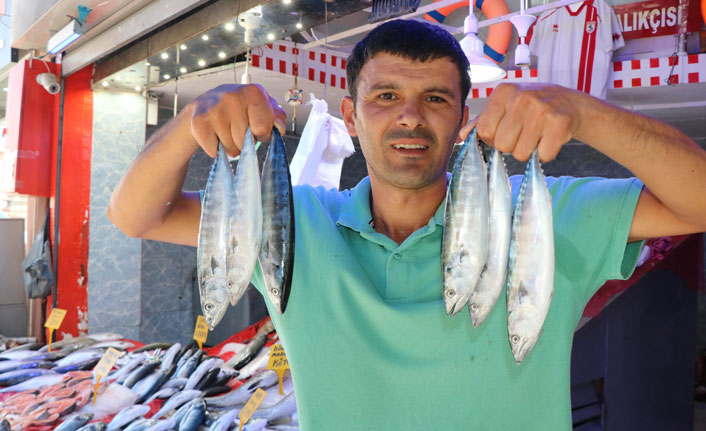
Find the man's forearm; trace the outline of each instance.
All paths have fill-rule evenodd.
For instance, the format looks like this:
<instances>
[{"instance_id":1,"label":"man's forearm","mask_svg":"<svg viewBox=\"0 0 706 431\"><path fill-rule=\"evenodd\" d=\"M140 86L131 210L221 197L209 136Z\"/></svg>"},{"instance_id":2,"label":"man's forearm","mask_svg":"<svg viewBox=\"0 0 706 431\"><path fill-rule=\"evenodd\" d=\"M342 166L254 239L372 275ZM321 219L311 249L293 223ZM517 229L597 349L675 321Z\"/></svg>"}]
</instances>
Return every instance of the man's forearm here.
<instances>
[{"instance_id":1,"label":"man's forearm","mask_svg":"<svg viewBox=\"0 0 706 431\"><path fill-rule=\"evenodd\" d=\"M129 236L138 237L146 237L150 231L160 227L172 211L177 210L182 198L181 188L184 182L190 159L199 146L191 136L189 120L191 117L188 108L152 136L141 153L132 164L113 192L108 208L108 217L116 226Z\"/></svg>"},{"instance_id":2,"label":"man's forearm","mask_svg":"<svg viewBox=\"0 0 706 431\"><path fill-rule=\"evenodd\" d=\"M586 114L582 119L581 125L575 137L601 152L628 169L641 180L654 196L677 217L686 223L706 227L706 152L685 135L672 127L656 120L609 105L595 99L590 99L583 108Z\"/></svg>"}]
</instances>

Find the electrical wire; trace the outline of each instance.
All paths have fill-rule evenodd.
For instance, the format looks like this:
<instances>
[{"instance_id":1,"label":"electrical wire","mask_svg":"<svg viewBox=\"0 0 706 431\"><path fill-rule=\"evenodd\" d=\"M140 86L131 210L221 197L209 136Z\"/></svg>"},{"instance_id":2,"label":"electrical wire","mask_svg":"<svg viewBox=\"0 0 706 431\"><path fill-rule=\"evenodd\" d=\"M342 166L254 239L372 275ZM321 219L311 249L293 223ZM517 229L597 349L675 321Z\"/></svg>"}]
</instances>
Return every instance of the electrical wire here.
<instances>
[{"instance_id":1,"label":"electrical wire","mask_svg":"<svg viewBox=\"0 0 706 431\"><path fill-rule=\"evenodd\" d=\"M328 85L328 63L329 61L327 53L328 37L329 33L328 28L328 19L327 0L324 0L325 21L324 56L325 60L324 81L324 100L326 100L327 89Z\"/></svg>"}]
</instances>

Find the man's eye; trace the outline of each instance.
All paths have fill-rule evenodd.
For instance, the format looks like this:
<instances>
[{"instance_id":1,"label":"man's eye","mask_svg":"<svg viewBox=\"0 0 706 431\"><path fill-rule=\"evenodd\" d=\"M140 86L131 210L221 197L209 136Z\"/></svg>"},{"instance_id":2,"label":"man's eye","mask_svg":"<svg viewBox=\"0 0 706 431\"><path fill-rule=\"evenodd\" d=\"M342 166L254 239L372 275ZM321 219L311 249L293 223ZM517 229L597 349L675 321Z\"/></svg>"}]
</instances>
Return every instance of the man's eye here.
<instances>
[{"instance_id":1,"label":"man's eye","mask_svg":"<svg viewBox=\"0 0 706 431\"><path fill-rule=\"evenodd\" d=\"M445 102L445 100L443 97L437 96L429 96L427 99L428 101L440 103L438 102Z\"/></svg>"},{"instance_id":2,"label":"man's eye","mask_svg":"<svg viewBox=\"0 0 706 431\"><path fill-rule=\"evenodd\" d=\"M390 93L382 93L377 97L383 100L394 100L395 98L394 94Z\"/></svg>"}]
</instances>

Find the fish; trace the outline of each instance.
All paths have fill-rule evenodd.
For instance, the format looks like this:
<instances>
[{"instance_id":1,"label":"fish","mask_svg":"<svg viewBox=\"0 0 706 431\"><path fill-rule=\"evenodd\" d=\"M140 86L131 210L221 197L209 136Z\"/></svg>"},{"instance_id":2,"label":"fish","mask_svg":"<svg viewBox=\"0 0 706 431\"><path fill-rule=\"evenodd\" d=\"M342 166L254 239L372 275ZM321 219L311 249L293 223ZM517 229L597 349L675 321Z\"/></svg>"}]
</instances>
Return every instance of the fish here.
<instances>
[{"instance_id":1,"label":"fish","mask_svg":"<svg viewBox=\"0 0 706 431\"><path fill-rule=\"evenodd\" d=\"M272 136L262 174L263 236L262 247L260 251L259 260L268 297L276 310L280 313L285 312L290 294L294 261L295 233L293 197L291 179L286 153L282 139L277 129L273 127Z\"/></svg>"},{"instance_id":2,"label":"fish","mask_svg":"<svg viewBox=\"0 0 706 431\"><path fill-rule=\"evenodd\" d=\"M124 409L115 415L112 420L108 424L107 429L108 431L120 429L121 428L138 418L146 414L150 411L150 407L146 405L136 404Z\"/></svg>"},{"instance_id":3,"label":"fish","mask_svg":"<svg viewBox=\"0 0 706 431\"><path fill-rule=\"evenodd\" d=\"M197 383L193 388L200 390L204 390L211 387L215 383L217 383L219 373L221 368L217 367L208 371Z\"/></svg>"},{"instance_id":4,"label":"fish","mask_svg":"<svg viewBox=\"0 0 706 431\"><path fill-rule=\"evenodd\" d=\"M233 409L228 411L221 416L211 424L208 431L228 431L240 412L238 409Z\"/></svg>"},{"instance_id":5,"label":"fish","mask_svg":"<svg viewBox=\"0 0 706 431\"><path fill-rule=\"evenodd\" d=\"M237 353L224 364L228 367L231 367L237 370L243 367L254 358L265 344L267 340L267 335L274 330L273 322L269 319L257 332L250 342L245 347L242 351Z\"/></svg>"},{"instance_id":6,"label":"fish","mask_svg":"<svg viewBox=\"0 0 706 431\"><path fill-rule=\"evenodd\" d=\"M158 412L153 415L152 418L158 419L165 416L172 411L200 396L202 391L192 389L183 391L173 396L166 401Z\"/></svg>"},{"instance_id":7,"label":"fish","mask_svg":"<svg viewBox=\"0 0 706 431\"><path fill-rule=\"evenodd\" d=\"M184 377L188 378L195 370L198 366L203 356L203 351L200 350L196 352L185 361L180 368L177 369L176 374L177 377Z\"/></svg>"},{"instance_id":8,"label":"fish","mask_svg":"<svg viewBox=\"0 0 706 431\"><path fill-rule=\"evenodd\" d=\"M203 421L206 411L206 405L203 398L197 398L192 403L184 415L179 422L179 431L195 431Z\"/></svg>"},{"instance_id":9,"label":"fish","mask_svg":"<svg viewBox=\"0 0 706 431\"><path fill-rule=\"evenodd\" d=\"M473 327L478 328L493 308L505 285L512 226L512 197L510 184L502 153L494 148L488 166L489 226L487 259L479 280L472 292L469 301L469 308Z\"/></svg>"},{"instance_id":10,"label":"fish","mask_svg":"<svg viewBox=\"0 0 706 431\"><path fill-rule=\"evenodd\" d=\"M176 365L172 365L166 370L158 370L146 377L132 388L132 391L139 395L135 403L142 403L155 392L160 389L163 384L175 370ZM139 390L137 387L139 383L140 385Z\"/></svg>"},{"instance_id":11,"label":"fish","mask_svg":"<svg viewBox=\"0 0 706 431\"><path fill-rule=\"evenodd\" d=\"M162 358L161 364L160 366L160 370L166 370L171 366L181 349L181 344L177 342L167 349L167 350Z\"/></svg>"},{"instance_id":12,"label":"fish","mask_svg":"<svg viewBox=\"0 0 706 431\"><path fill-rule=\"evenodd\" d=\"M167 399L179 392L179 389L175 388L162 388L151 395L144 403L148 404L155 399Z\"/></svg>"},{"instance_id":13,"label":"fish","mask_svg":"<svg viewBox=\"0 0 706 431\"><path fill-rule=\"evenodd\" d=\"M32 378L48 374L58 374L53 371L41 368L34 368L30 369L21 369L7 372L0 374L0 386L12 386L23 382Z\"/></svg>"},{"instance_id":14,"label":"fish","mask_svg":"<svg viewBox=\"0 0 706 431\"><path fill-rule=\"evenodd\" d=\"M159 366L160 362L159 360L147 360L131 372L122 384L126 387L131 388L138 382L151 373Z\"/></svg>"},{"instance_id":15,"label":"fish","mask_svg":"<svg viewBox=\"0 0 706 431\"><path fill-rule=\"evenodd\" d=\"M175 420L171 418L162 420L158 420L151 426L146 430L151 431L163 431L175 429L176 425L177 425Z\"/></svg>"},{"instance_id":16,"label":"fish","mask_svg":"<svg viewBox=\"0 0 706 431\"><path fill-rule=\"evenodd\" d=\"M265 419L268 421L275 421L290 416L297 410L294 392L289 393L276 403L270 406L258 408L253 414L251 418L254 419Z\"/></svg>"},{"instance_id":17,"label":"fish","mask_svg":"<svg viewBox=\"0 0 706 431\"><path fill-rule=\"evenodd\" d=\"M242 380L246 379L257 373L266 370L269 359L270 353L270 348L263 347L256 357L254 358L246 365L239 370L240 372L238 378Z\"/></svg>"},{"instance_id":18,"label":"fish","mask_svg":"<svg viewBox=\"0 0 706 431\"><path fill-rule=\"evenodd\" d=\"M263 229L263 204L261 196L259 165L252 132L248 126L242 147L233 184L234 198L232 205L230 223L226 261L228 290L231 305L235 306L246 291L257 263L262 243Z\"/></svg>"},{"instance_id":19,"label":"fish","mask_svg":"<svg viewBox=\"0 0 706 431\"><path fill-rule=\"evenodd\" d=\"M231 387L224 385L212 385L207 388L203 389L203 393L202 394L204 398L211 397L223 394L229 392L231 389ZM197 389L202 390L198 386Z\"/></svg>"},{"instance_id":20,"label":"fish","mask_svg":"<svg viewBox=\"0 0 706 431\"><path fill-rule=\"evenodd\" d=\"M476 129L473 130L466 139L457 157L448 187L445 209L441 256L443 295L447 314L455 315L466 305L486 262L488 246L488 201L487 172L479 149Z\"/></svg>"},{"instance_id":21,"label":"fish","mask_svg":"<svg viewBox=\"0 0 706 431\"><path fill-rule=\"evenodd\" d=\"M144 353L133 354L129 361L117 370L110 374L109 377L110 380L122 384L132 371L136 369L147 356L147 354L143 352Z\"/></svg>"},{"instance_id":22,"label":"fish","mask_svg":"<svg viewBox=\"0 0 706 431\"><path fill-rule=\"evenodd\" d=\"M93 422L95 423L90 423L78 429L77 431L105 431L107 428L107 424L103 422Z\"/></svg>"},{"instance_id":23,"label":"fish","mask_svg":"<svg viewBox=\"0 0 706 431\"><path fill-rule=\"evenodd\" d=\"M512 236L509 254L509 269L507 287L507 310L508 332L511 349L517 364L521 363L534 346L538 339L552 300L554 284L554 267L555 263L551 196L535 150L530 158L521 184L513 217Z\"/></svg>"},{"instance_id":24,"label":"fish","mask_svg":"<svg viewBox=\"0 0 706 431\"><path fill-rule=\"evenodd\" d=\"M56 431L75 431L85 425L93 419L93 413L86 413L84 414L76 415L66 419L54 430Z\"/></svg>"},{"instance_id":25,"label":"fish","mask_svg":"<svg viewBox=\"0 0 706 431\"><path fill-rule=\"evenodd\" d=\"M172 345L172 343L162 342L154 342L156 343L151 343L143 346L132 351L131 353L138 353L150 351L160 349L160 350L169 349Z\"/></svg>"},{"instance_id":26,"label":"fish","mask_svg":"<svg viewBox=\"0 0 706 431\"><path fill-rule=\"evenodd\" d=\"M234 197L234 175L223 145L219 143L217 155L209 175L206 186L201 211L197 249L197 269L200 300L203 314L209 329L213 330L223 317L228 306L230 298L227 275L227 255L229 251L230 226Z\"/></svg>"},{"instance_id":27,"label":"fish","mask_svg":"<svg viewBox=\"0 0 706 431\"><path fill-rule=\"evenodd\" d=\"M57 363L51 361L35 360L30 359L25 361L19 360L8 360L0 362L0 373L3 373L23 369L38 368L42 368L49 369L54 367Z\"/></svg>"},{"instance_id":28,"label":"fish","mask_svg":"<svg viewBox=\"0 0 706 431\"><path fill-rule=\"evenodd\" d=\"M11 431L11 426L10 422L6 419L2 419L1 421L0 419L0 431Z\"/></svg>"},{"instance_id":29,"label":"fish","mask_svg":"<svg viewBox=\"0 0 706 431\"><path fill-rule=\"evenodd\" d=\"M128 426L124 428L124 431L145 431L157 423L157 420L153 419L142 418L132 421Z\"/></svg>"},{"instance_id":30,"label":"fish","mask_svg":"<svg viewBox=\"0 0 706 431\"><path fill-rule=\"evenodd\" d=\"M266 388L278 382L278 376L276 372L272 370L268 370L255 376L235 389L225 394L218 396L204 398L209 407L225 407L232 406L246 402L258 388Z\"/></svg>"},{"instance_id":31,"label":"fish","mask_svg":"<svg viewBox=\"0 0 706 431\"><path fill-rule=\"evenodd\" d=\"M63 367L80 363L94 358L100 359L104 354L104 352L97 350L83 350L85 351L78 350L55 362L57 368Z\"/></svg>"},{"instance_id":32,"label":"fish","mask_svg":"<svg viewBox=\"0 0 706 431\"><path fill-rule=\"evenodd\" d=\"M201 363L191 374L187 382L184 387L184 389L193 389L199 382L204 375L209 371L220 363L222 363L222 359L218 358L208 358Z\"/></svg>"}]
</instances>

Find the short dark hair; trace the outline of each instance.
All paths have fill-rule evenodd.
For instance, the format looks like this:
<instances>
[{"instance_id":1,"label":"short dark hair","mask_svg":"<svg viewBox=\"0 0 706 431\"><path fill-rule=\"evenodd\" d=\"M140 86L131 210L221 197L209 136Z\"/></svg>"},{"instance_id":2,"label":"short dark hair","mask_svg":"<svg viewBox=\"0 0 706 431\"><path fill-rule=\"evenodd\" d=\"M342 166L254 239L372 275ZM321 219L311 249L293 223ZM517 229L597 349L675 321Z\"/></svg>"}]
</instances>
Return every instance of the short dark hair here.
<instances>
[{"instance_id":1,"label":"short dark hair","mask_svg":"<svg viewBox=\"0 0 706 431\"><path fill-rule=\"evenodd\" d=\"M420 21L398 19L379 25L357 43L348 59L346 68L348 88L351 98L356 102L357 90L357 79L360 72L366 62L377 54L383 52L408 58L412 60L423 62L443 58L448 58L458 67L461 83L461 102L464 103L471 87L471 83L469 75L469 62L458 41L448 31L434 24Z\"/></svg>"}]
</instances>

